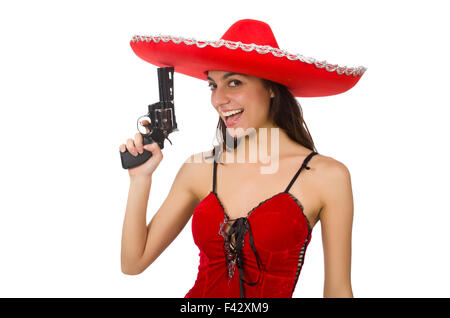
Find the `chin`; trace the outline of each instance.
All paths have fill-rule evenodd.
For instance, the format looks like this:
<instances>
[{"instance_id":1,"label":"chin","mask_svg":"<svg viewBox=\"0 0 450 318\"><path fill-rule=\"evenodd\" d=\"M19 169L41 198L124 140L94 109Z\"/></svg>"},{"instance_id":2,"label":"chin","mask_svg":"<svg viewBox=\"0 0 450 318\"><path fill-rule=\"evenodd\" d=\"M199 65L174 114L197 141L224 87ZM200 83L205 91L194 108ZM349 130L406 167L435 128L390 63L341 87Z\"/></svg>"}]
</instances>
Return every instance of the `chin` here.
<instances>
[{"instance_id":1,"label":"chin","mask_svg":"<svg viewBox=\"0 0 450 318\"><path fill-rule=\"evenodd\" d=\"M245 135L244 131L246 130L239 128L241 127L233 127L231 128L227 128L227 132L231 137L236 138L240 138L244 136Z\"/></svg>"},{"instance_id":2,"label":"chin","mask_svg":"<svg viewBox=\"0 0 450 318\"><path fill-rule=\"evenodd\" d=\"M237 138L241 138L243 137L252 135L253 132L254 134L254 129L249 129L251 128L236 126L238 127L227 127L227 133L232 137Z\"/></svg>"}]
</instances>

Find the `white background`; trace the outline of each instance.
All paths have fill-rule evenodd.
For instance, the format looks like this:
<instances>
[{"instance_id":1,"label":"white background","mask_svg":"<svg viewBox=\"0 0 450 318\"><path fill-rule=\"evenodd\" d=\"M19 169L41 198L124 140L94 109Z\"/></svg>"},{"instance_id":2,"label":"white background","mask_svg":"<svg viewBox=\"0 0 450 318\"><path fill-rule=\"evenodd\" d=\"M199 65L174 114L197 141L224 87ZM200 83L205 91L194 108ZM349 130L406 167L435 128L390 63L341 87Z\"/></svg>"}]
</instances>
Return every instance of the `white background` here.
<instances>
[{"instance_id":1,"label":"white background","mask_svg":"<svg viewBox=\"0 0 450 318\"><path fill-rule=\"evenodd\" d=\"M1 140L0 215L0 297L183 297L194 283L198 264L198 249L193 243L190 222L167 250L142 275L126 276L120 271L120 241L129 183L128 173L120 165L119 145L136 134L136 119L147 112L147 104L158 101L156 67L136 57L128 44L133 35L168 34L207 40L219 39L236 20L247 18L258 19L269 23L282 49L343 66L367 66L368 70L357 85L345 94L329 97L300 99L306 122L319 152L343 162L351 172L355 207L352 258L352 286L355 297L449 297L449 180L448 156L449 75L448 21L445 1L216 1L2 1L0 5L0 136ZM207 82L175 74L175 105L179 131L170 136L173 146L166 142L163 160L154 175L147 216L149 221L165 199L178 169L191 154L211 149L218 117L211 105ZM294 297L323 297L323 253L319 223L314 229Z\"/></svg>"}]
</instances>

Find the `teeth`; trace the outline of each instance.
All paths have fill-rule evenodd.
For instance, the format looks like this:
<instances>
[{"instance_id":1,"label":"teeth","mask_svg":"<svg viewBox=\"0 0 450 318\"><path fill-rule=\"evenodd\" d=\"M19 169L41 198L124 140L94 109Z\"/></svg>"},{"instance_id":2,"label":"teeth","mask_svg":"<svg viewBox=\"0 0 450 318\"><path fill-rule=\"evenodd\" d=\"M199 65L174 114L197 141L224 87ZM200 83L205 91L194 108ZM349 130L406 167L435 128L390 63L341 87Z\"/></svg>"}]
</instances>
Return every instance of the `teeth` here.
<instances>
[{"instance_id":1,"label":"teeth","mask_svg":"<svg viewBox=\"0 0 450 318\"><path fill-rule=\"evenodd\" d=\"M241 110L237 110L226 112L222 112L222 114L226 117L239 113L243 111L243 109L239 109Z\"/></svg>"}]
</instances>

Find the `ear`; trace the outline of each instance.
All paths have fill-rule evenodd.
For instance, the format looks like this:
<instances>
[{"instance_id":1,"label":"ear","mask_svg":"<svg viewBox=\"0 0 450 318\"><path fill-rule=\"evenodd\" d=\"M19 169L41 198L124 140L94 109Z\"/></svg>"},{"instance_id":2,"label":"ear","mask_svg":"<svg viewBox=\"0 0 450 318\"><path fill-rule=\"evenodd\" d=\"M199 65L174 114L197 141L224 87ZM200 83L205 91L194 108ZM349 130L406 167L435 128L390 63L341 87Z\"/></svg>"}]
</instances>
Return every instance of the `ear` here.
<instances>
[{"instance_id":1,"label":"ear","mask_svg":"<svg viewBox=\"0 0 450 318\"><path fill-rule=\"evenodd\" d=\"M272 90L273 89L269 89L270 94L270 98L274 98L275 96L275 95Z\"/></svg>"}]
</instances>

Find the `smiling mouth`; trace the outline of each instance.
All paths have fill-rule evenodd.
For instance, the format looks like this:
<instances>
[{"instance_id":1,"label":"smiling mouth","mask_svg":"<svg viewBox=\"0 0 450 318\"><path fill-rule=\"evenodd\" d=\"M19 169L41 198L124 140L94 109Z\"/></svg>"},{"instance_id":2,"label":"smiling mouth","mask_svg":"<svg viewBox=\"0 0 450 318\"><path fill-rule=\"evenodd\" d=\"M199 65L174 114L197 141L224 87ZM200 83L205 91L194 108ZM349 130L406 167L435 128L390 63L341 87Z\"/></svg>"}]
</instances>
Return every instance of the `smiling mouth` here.
<instances>
[{"instance_id":1,"label":"smiling mouth","mask_svg":"<svg viewBox=\"0 0 450 318\"><path fill-rule=\"evenodd\" d=\"M242 116L244 111L242 111L240 112L229 116L225 116L225 122L228 128L229 127L236 125L240 120Z\"/></svg>"}]
</instances>

